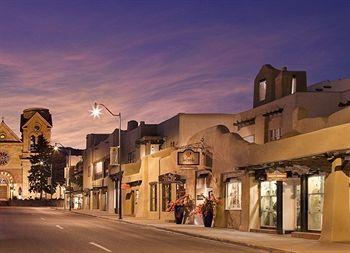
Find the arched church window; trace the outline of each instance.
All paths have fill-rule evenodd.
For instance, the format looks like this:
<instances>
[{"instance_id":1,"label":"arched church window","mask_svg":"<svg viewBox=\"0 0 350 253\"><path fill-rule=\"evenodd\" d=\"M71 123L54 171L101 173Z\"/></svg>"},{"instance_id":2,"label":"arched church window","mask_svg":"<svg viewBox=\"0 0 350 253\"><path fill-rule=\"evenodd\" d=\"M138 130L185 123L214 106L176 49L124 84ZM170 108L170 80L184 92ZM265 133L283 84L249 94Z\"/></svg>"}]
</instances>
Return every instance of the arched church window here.
<instances>
[{"instance_id":1,"label":"arched church window","mask_svg":"<svg viewBox=\"0 0 350 253\"><path fill-rule=\"evenodd\" d=\"M30 151L34 151L35 150L35 146L36 142L35 136L31 136L30 139Z\"/></svg>"}]
</instances>

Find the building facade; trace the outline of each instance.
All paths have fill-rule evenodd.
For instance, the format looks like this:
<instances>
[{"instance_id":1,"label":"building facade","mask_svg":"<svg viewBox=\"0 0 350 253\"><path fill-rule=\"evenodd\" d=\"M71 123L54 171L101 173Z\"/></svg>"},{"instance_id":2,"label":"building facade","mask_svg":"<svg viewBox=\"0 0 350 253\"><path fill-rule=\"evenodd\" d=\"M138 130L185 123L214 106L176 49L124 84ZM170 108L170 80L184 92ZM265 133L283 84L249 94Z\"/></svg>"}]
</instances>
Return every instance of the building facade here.
<instances>
[{"instance_id":1,"label":"building facade","mask_svg":"<svg viewBox=\"0 0 350 253\"><path fill-rule=\"evenodd\" d=\"M21 138L19 138L11 128L2 120L0 124L0 200L8 200L14 198L23 199L34 198L36 194L30 194L28 186L28 173L31 165L29 160L31 151L38 138L41 134L48 142L51 139L52 117L48 109L42 108L31 108L23 111L21 117L20 126Z\"/></svg>"},{"instance_id":2,"label":"building facade","mask_svg":"<svg viewBox=\"0 0 350 253\"><path fill-rule=\"evenodd\" d=\"M290 71L286 68L278 69L264 64L254 80L253 108L237 114L180 114L168 120L156 125L132 122L132 128L122 132L122 200L123 214L148 219L174 220L173 214L166 211L168 203L188 193L196 205L202 204L204 196L214 195L222 203L217 207L214 225L245 231L277 233L290 233L294 236L312 236L326 240L349 241L350 213L349 175L350 131L350 79L323 82L307 87L306 71ZM105 194L104 198L109 204L101 210L116 211L118 177L116 168L108 164L110 145L116 146L116 134L108 135L97 135L93 138L88 136L86 162L84 157L84 187L88 187L90 208L97 207L90 203L95 183L97 188L103 185ZM107 170L108 174L103 174L101 183L97 183L93 175ZM201 225L201 217L194 217L191 222ZM337 199L333 194L337 192Z\"/></svg>"}]
</instances>

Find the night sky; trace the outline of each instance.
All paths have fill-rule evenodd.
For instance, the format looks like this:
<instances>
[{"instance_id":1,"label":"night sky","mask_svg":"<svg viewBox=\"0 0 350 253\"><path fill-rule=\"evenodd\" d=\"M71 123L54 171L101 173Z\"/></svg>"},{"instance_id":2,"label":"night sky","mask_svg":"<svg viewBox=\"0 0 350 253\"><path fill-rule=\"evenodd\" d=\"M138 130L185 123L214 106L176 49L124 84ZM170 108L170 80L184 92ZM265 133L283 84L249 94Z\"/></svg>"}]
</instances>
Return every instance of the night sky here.
<instances>
[{"instance_id":1,"label":"night sky","mask_svg":"<svg viewBox=\"0 0 350 253\"><path fill-rule=\"evenodd\" d=\"M22 110L29 107L48 107L52 113L54 122L53 141L78 147L85 147L85 136L89 133L109 133L117 126L117 122L105 112L100 120L93 120L88 112L94 101L104 103L116 112L122 111L125 126L128 119L143 120L147 123L157 123L167 119L180 112L212 112L233 113L249 109L252 104L253 79L263 64L269 63L278 68L285 66L292 70L307 70L309 84L321 81L350 77L350 1L206 1L187 0L183 1L116 1L61 1L23 1L1 0L0 8L0 116L4 116L8 125L19 134L19 120Z\"/></svg>"}]
</instances>

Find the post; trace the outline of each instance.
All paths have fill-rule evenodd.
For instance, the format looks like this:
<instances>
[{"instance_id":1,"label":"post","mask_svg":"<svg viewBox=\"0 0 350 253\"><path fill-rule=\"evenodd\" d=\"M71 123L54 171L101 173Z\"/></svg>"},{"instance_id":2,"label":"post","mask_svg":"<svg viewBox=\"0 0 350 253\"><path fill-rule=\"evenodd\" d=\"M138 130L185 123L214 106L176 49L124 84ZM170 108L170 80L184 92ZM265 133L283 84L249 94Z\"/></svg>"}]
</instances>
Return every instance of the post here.
<instances>
[{"instance_id":1,"label":"post","mask_svg":"<svg viewBox=\"0 0 350 253\"><path fill-rule=\"evenodd\" d=\"M277 181L277 218L277 233L279 234L283 234L283 181Z\"/></svg>"},{"instance_id":2,"label":"post","mask_svg":"<svg viewBox=\"0 0 350 253\"><path fill-rule=\"evenodd\" d=\"M119 113L119 122L118 139L118 155L119 173L119 195L118 199L119 205L119 219L122 219L122 186L121 188L122 182L122 178L121 161L121 122L122 120L121 113Z\"/></svg>"},{"instance_id":3,"label":"post","mask_svg":"<svg viewBox=\"0 0 350 253\"><path fill-rule=\"evenodd\" d=\"M68 180L69 186L70 197L69 202L69 209L71 212L72 204L72 196L71 189L70 185L71 187L70 172L71 163L70 160L71 154L71 150L69 147L68 152L68 176L69 182Z\"/></svg>"},{"instance_id":4,"label":"post","mask_svg":"<svg viewBox=\"0 0 350 253\"><path fill-rule=\"evenodd\" d=\"M304 232L306 232L308 229L308 186L307 175L301 175L300 178L300 230Z\"/></svg>"},{"instance_id":5,"label":"post","mask_svg":"<svg viewBox=\"0 0 350 253\"><path fill-rule=\"evenodd\" d=\"M52 181L53 177L52 179L53 173L53 168L52 163L51 161L50 168L51 178L50 179L51 183L50 181L50 186L51 200L52 200L53 190L52 187L53 189L52 184L53 179Z\"/></svg>"}]
</instances>

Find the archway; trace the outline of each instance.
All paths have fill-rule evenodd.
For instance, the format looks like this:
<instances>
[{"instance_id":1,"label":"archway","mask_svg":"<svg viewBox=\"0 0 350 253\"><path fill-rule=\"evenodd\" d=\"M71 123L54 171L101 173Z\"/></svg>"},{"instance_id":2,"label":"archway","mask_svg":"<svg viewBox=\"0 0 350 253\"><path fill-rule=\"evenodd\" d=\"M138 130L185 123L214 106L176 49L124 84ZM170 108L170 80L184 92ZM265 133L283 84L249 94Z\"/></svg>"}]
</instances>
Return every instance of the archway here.
<instances>
[{"instance_id":1,"label":"archway","mask_svg":"<svg viewBox=\"0 0 350 253\"><path fill-rule=\"evenodd\" d=\"M13 185L13 178L11 174L5 171L1 171L0 174L0 201L5 201L11 198L10 190Z\"/></svg>"}]
</instances>

